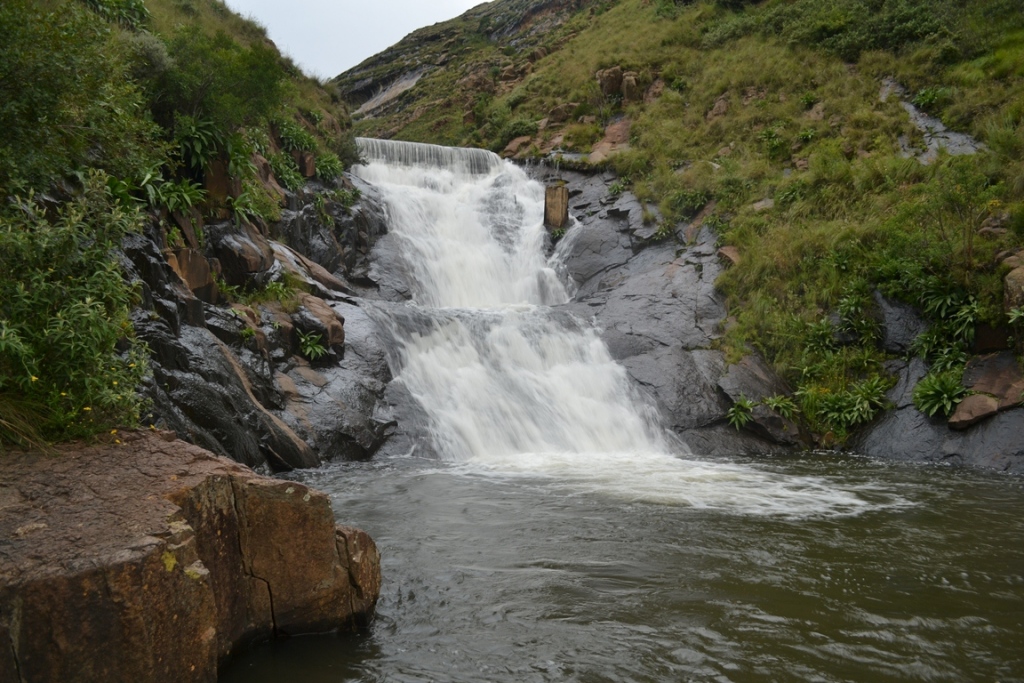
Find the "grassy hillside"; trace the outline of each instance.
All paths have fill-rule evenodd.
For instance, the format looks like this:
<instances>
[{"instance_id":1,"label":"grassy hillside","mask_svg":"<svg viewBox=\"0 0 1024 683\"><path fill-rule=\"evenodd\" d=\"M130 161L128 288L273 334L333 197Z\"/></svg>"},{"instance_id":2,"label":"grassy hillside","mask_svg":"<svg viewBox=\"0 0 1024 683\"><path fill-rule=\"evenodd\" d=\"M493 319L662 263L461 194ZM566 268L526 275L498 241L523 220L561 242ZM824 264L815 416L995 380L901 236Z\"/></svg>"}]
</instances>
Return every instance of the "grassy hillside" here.
<instances>
[{"instance_id":1,"label":"grassy hillside","mask_svg":"<svg viewBox=\"0 0 1024 683\"><path fill-rule=\"evenodd\" d=\"M272 221L280 215L279 198L257 177L256 154L267 156L279 183L295 190L304 183L295 159L314 157L318 177L332 181L355 156L347 110L337 99L279 54L260 26L233 14L219 0L7 0L0 8L0 445L89 435L137 420L141 406L135 389L146 372L145 350L134 341L128 314L137 294L122 276L116 251L123 235L140 230L146 221L159 221L174 240L171 214ZM231 188L226 193L206 194L215 177Z\"/></svg>"},{"instance_id":2,"label":"grassy hillside","mask_svg":"<svg viewBox=\"0 0 1024 683\"><path fill-rule=\"evenodd\" d=\"M359 133L502 149L513 137L532 136L526 156L554 147L586 155L614 120L630 119L630 148L607 161L650 208L651 220L664 220L663 239L673 238L675 226L701 212L742 258L718 283L728 296L732 321L722 343L733 359L756 347L799 388L787 412L800 412L823 441L840 440L882 408L891 379L884 371L874 290L912 304L930 318L932 330L917 341L914 351L930 362L932 373L919 388L919 406L927 412L945 412L963 394L959 381L979 324L1012 329L1020 340L1022 312L1004 307L1001 255L1024 244L1024 15L1018 0L791 0L692 2L665 0L617 0L563 8L559 26L541 36L530 32L497 36L449 25L448 48L430 53L439 66L393 104L356 122ZM879 90L889 77L908 89L905 98L955 130L971 134L985 146L979 154L953 157L943 153L928 166L904 154L905 146L923 148L926 142L895 95L882 102ZM614 66L632 74L643 96L626 102L621 93L603 94L595 74ZM570 111L565 124L554 124L559 106ZM338 79L343 91L353 93L348 73ZM387 52L373 62L381 74L388 62Z\"/></svg>"}]
</instances>

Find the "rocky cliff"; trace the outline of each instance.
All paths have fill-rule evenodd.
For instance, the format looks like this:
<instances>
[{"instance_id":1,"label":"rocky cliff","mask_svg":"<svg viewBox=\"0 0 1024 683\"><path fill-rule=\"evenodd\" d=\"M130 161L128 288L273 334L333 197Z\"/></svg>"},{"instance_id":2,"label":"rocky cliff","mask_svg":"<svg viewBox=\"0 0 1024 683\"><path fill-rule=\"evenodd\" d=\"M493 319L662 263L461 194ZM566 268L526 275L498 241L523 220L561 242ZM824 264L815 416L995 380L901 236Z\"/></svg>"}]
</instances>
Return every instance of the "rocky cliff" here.
<instances>
[{"instance_id":1,"label":"rocky cliff","mask_svg":"<svg viewBox=\"0 0 1024 683\"><path fill-rule=\"evenodd\" d=\"M149 345L153 375L147 390L154 402L148 422L177 432L182 438L253 467L266 466L276 471L315 466L330 458L367 458L381 445L393 425L382 397L391 377L383 347L373 326L353 295L368 284L369 252L386 227L372 188L358 183L359 201L349 207L332 198L330 188L311 182L299 193L287 193L289 204L278 223L235 224L229 221L205 225L205 242L193 241L177 248L167 246L166 227L151 222L146 234L130 237L124 244L124 263L130 277L140 283L143 297L132 318L137 336ZM230 303L219 287L233 288L250 303Z\"/></svg>"},{"instance_id":2,"label":"rocky cliff","mask_svg":"<svg viewBox=\"0 0 1024 683\"><path fill-rule=\"evenodd\" d=\"M371 616L380 590L379 556L372 540L360 530L336 526L328 497L297 483L268 479L163 432L115 433L96 445L67 444L53 453L13 453L0 460L0 676L3 681L133 681L154 683L216 680L218 664L243 645L265 637L363 627Z\"/></svg>"}]
</instances>

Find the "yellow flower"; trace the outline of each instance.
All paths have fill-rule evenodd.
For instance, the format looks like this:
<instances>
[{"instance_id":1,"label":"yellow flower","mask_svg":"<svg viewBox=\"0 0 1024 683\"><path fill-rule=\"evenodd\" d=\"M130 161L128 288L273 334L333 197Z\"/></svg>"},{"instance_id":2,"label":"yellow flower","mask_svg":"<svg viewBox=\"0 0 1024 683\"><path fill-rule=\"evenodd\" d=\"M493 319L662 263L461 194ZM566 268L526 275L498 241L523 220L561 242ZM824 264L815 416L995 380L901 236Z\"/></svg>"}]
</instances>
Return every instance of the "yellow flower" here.
<instances>
[{"instance_id":1,"label":"yellow flower","mask_svg":"<svg viewBox=\"0 0 1024 683\"><path fill-rule=\"evenodd\" d=\"M112 429L110 432L111 435L117 434L118 430L116 429Z\"/></svg>"},{"instance_id":2,"label":"yellow flower","mask_svg":"<svg viewBox=\"0 0 1024 683\"><path fill-rule=\"evenodd\" d=\"M39 378L33 375L31 377L31 382L35 382L38 381Z\"/></svg>"},{"instance_id":3,"label":"yellow flower","mask_svg":"<svg viewBox=\"0 0 1024 683\"><path fill-rule=\"evenodd\" d=\"M111 383L115 386L119 385L118 384L118 382L116 381L114 381Z\"/></svg>"},{"instance_id":4,"label":"yellow flower","mask_svg":"<svg viewBox=\"0 0 1024 683\"><path fill-rule=\"evenodd\" d=\"M60 395L62 397L66 397L67 395L67 393L65 392L61 392Z\"/></svg>"},{"instance_id":5,"label":"yellow flower","mask_svg":"<svg viewBox=\"0 0 1024 683\"><path fill-rule=\"evenodd\" d=\"M83 411L91 411L91 407L90 407L87 406L82 408Z\"/></svg>"},{"instance_id":6,"label":"yellow flower","mask_svg":"<svg viewBox=\"0 0 1024 683\"><path fill-rule=\"evenodd\" d=\"M121 444L121 441L119 439L115 439L115 444Z\"/></svg>"}]
</instances>

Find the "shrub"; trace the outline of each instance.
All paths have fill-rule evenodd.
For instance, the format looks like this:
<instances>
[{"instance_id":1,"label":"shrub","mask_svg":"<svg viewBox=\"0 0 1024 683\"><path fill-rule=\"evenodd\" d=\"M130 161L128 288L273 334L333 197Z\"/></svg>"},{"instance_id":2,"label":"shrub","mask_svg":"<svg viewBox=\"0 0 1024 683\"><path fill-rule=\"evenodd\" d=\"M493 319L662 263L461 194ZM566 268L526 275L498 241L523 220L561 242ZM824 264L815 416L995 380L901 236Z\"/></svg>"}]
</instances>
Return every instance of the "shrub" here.
<instances>
[{"instance_id":1,"label":"shrub","mask_svg":"<svg viewBox=\"0 0 1024 683\"><path fill-rule=\"evenodd\" d=\"M966 390L961 383L962 369L939 372L933 372L921 380L916 386L913 393L913 400L918 410L929 416L934 416L939 412L948 417L966 394Z\"/></svg>"},{"instance_id":2,"label":"shrub","mask_svg":"<svg viewBox=\"0 0 1024 683\"><path fill-rule=\"evenodd\" d=\"M300 353L309 360L314 361L325 355L327 351L322 342L322 335L311 332L306 333L298 331L300 349Z\"/></svg>"},{"instance_id":3,"label":"shrub","mask_svg":"<svg viewBox=\"0 0 1024 683\"><path fill-rule=\"evenodd\" d=\"M318 156L316 160L316 168L317 176L323 180L328 181L332 181L341 176L344 171L344 166L336 154L328 152Z\"/></svg>"},{"instance_id":4,"label":"shrub","mask_svg":"<svg viewBox=\"0 0 1024 683\"><path fill-rule=\"evenodd\" d=\"M0 412L0 442L23 443L37 436L54 439L91 435L118 425L132 425L137 421L142 402L135 392L146 368L142 346L134 340L128 315L134 292L125 280L114 251L123 235L140 229L141 215L113 200L102 173L89 173L81 197L63 206L56 217L48 218L43 208L29 197L0 219ZM24 426L26 415L34 428L27 433L17 425Z\"/></svg>"},{"instance_id":5,"label":"shrub","mask_svg":"<svg viewBox=\"0 0 1024 683\"><path fill-rule=\"evenodd\" d=\"M737 431L746 426L753 418L752 413L755 403L751 401L744 396L740 396L734 403L727 413L727 420Z\"/></svg>"},{"instance_id":6,"label":"shrub","mask_svg":"<svg viewBox=\"0 0 1024 683\"><path fill-rule=\"evenodd\" d=\"M501 142L502 146L506 145L515 138L536 135L538 128L536 122L523 118L517 118L509 121L501 128L498 137Z\"/></svg>"},{"instance_id":7,"label":"shrub","mask_svg":"<svg viewBox=\"0 0 1024 683\"><path fill-rule=\"evenodd\" d=\"M226 145L226 141L219 127L211 119L203 119L177 113L175 117L174 130L175 138L178 143L182 161L195 172L202 173Z\"/></svg>"},{"instance_id":8,"label":"shrub","mask_svg":"<svg viewBox=\"0 0 1024 683\"><path fill-rule=\"evenodd\" d=\"M295 192L301 189L305 183L305 181L293 159L288 155L277 153L279 154L271 154L268 159L275 177L282 186L291 191Z\"/></svg>"},{"instance_id":9,"label":"shrub","mask_svg":"<svg viewBox=\"0 0 1024 683\"><path fill-rule=\"evenodd\" d=\"M289 119L278 119L274 124L281 142L282 148L286 151L314 152L317 146L316 140L312 134L300 125L294 121Z\"/></svg>"},{"instance_id":10,"label":"shrub","mask_svg":"<svg viewBox=\"0 0 1024 683\"><path fill-rule=\"evenodd\" d=\"M87 166L98 166L119 177L135 176L162 156L156 128L146 117L139 114L144 99L128 76L128 68L119 56L122 51L111 45L109 28L76 4L62 6L60 12L47 12L47 4L26 0L4 0L0 5L0 159L0 195L44 187L58 177Z\"/></svg>"},{"instance_id":11,"label":"shrub","mask_svg":"<svg viewBox=\"0 0 1024 683\"><path fill-rule=\"evenodd\" d=\"M284 102L286 74L274 49L259 42L246 47L222 32L212 37L185 24L166 44L175 67L147 86L152 93L152 105L157 121L170 129L177 114L211 121L222 131L232 130L257 123L279 110Z\"/></svg>"}]
</instances>

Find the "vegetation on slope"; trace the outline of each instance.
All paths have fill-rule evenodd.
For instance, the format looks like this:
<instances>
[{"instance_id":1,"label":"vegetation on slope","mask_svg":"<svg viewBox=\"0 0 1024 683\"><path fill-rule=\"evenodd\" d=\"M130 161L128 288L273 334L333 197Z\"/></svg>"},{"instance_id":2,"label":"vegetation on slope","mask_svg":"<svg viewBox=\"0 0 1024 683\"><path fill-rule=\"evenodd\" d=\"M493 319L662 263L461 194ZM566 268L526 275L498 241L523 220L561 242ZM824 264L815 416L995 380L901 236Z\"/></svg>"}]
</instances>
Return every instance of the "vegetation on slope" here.
<instances>
[{"instance_id":1,"label":"vegetation on slope","mask_svg":"<svg viewBox=\"0 0 1024 683\"><path fill-rule=\"evenodd\" d=\"M280 181L294 190L303 183L293 155L314 154L319 176L333 179L356 157L345 108L278 53L260 26L230 13L219 0L7 0L0 7L0 264L0 445L84 436L137 421L142 406L135 390L145 374L145 349L134 339L128 315L137 293L122 275L117 250L123 235L140 230L146 220L167 220L170 214L197 211L245 220L279 216L278 198L256 179L255 153L268 156ZM219 165L242 190L221 198L208 196L203 185Z\"/></svg>"},{"instance_id":2,"label":"vegetation on slope","mask_svg":"<svg viewBox=\"0 0 1024 683\"><path fill-rule=\"evenodd\" d=\"M502 149L512 136L531 135L534 153L561 137L560 150L588 153L611 121L631 119L630 149L609 161L640 199L661 210L666 235L705 208L723 243L737 247L742 259L719 282L728 298L732 321L721 344L734 360L754 346L794 383L799 410L817 434L840 440L882 408L891 379L884 369L874 291L912 304L930 318L931 330L916 341L914 352L929 361L933 374L927 382L945 413L963 394L959 381L978 323L1002 327L1023 317L1004 308L1002 252L1024 245L1024 15L1017 0L790 0L691 2L676 0L617 0L568 12L558 28L543 37L543 53L518 50L520 36L491 38L478 33L451 41L445 68L428 75L394 107L357 123L359 132ZM895 95L883 102L879 91L888 77L904 85L916 106L986 145L976 156L940 156L928 166L906 156L905 145L924 148L925 142ZM594 74L615 65L635 73L643 89L657 83L664 91L644 102L603 95ZM567 102L573 110L566 126L537 124Z\"/></svg>"}]
</instances>

